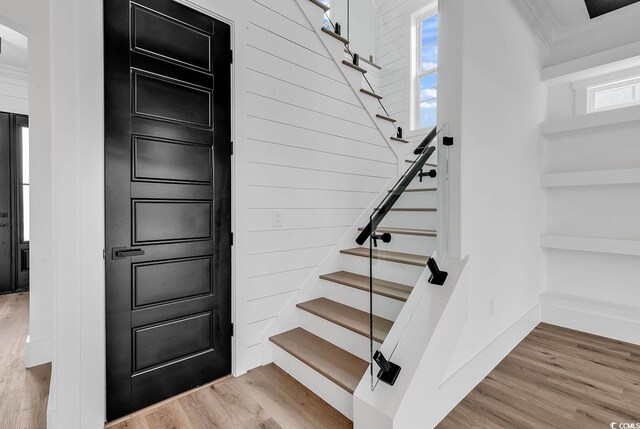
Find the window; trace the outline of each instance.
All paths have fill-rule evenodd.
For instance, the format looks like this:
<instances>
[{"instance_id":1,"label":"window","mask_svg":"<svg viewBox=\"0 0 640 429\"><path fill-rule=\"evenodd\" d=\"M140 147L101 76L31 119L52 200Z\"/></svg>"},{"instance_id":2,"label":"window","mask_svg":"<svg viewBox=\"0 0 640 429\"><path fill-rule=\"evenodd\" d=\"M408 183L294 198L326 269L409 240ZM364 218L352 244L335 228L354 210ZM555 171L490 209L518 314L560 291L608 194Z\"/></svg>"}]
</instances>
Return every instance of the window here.
<instances>
[{"instance_id":1,"label":"window","mask_svg":"<svg viewBox=\"0 0 640 429\"><path fill-rule=\"evenodd\" d=\"M640 76L633 77L597 85L587 87L588 107L588 112L594 112L631 106L636 105L640 105Z\"/></svg>"},{"instance_id":2,"label":"window","mask_svg":"<svg viewBox=\"0 0 640 429\"><path fill-rule=\"evenodd\" d=\"M330 16L331 10L332 9L330 9L323 14L323 27L328 27L330 24L331 14ZM320 0L321 3L329 7L331 7L330 0Z\"/></svg>"},{"instance_id":3,"label":"window","mask_svg":"<svg viewBox=\"0 0 640 429\"><path fill-rule=\"evenodd\" d=\"M412 87L414 94L413 98L414 104L412 110L414 114L413 128L425 128L435 126L437 121L437 94L438 72L438 15L436 7L432 6L428 12L417 15L416 22L416 45L414 66L415 76Z\"/></svg>"}]
</instances>

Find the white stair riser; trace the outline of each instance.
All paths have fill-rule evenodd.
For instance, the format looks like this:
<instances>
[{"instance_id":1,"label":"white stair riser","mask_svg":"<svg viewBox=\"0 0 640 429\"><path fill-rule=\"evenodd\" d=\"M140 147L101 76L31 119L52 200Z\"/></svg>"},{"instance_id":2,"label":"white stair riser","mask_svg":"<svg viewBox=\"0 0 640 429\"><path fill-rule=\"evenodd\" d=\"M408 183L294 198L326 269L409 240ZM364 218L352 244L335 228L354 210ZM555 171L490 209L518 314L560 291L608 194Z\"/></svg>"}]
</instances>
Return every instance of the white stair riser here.
<instances>
[{"instance_id":1,"label":"white stair riser","mask_svg":"<svg viewBox=\"0 0 640 429\"><path fill-rule=\"evenodd\" d=\"M393 208L437 208L438 198L437 191L426 191L424 192L404 192L397 201Z\"/></svg>"},{"instance_id":2,"label":"white stair riser","mask_svg":"<svg viewBox=\"0 0 640 429\"><path fill-rule=\"evenodd\" d=\"M370 363L370 341L368 336L363 336L312 314L299 309L302 312L306 314L300 314L300 327L314 334L364 360ZM380 347L380 343L374 342L374 351Z\"/></svg>"},{"instance_id":3,"label":"white stair riser","mask_svg":"<svg viewBox=\"0 0 640 429\"><path fill-rule=\"evenodd\" d=\"M437 187L438 182L438 178L423 177L422 181L421 183L419 179L416 175L416 178L411 182L407 188L409 189L426 188L433 188ZM427 171L429 170L424 170Z\"/></svg>"},{"instance_id":4,"label":"white stair riser","mask_svg":"<svg viewBox=\"0 0 640 429\"><path fill-rule=\"evenodd\" d=\"M373 263L374 277L385 280L391 281L413 287L417 281L424 268L416 266L395 263L386 261L374 260ZM343 270L367 276L369 275L369 258L347 255L342 254L340 262Z\"/></svg>"},{"instance_id":5,"label":"white stair riser","mask_svg":"<svg viewBox=\"0 0 640 429\"><path fill-rule=\"evenodd\" d=\"M390 137L396 136L396 130L394 125L390 121L384 120L380 118L375 117L376 112L374 112L374 116L380 128L384 134L387 139L390 139Z\"/></svg>"},{"instance_id":6,"label":"white stair riser","mask_svg":"<svg viewBox=\"0 0 640 429\"><path fill-rule=\"evenodd\" d=\"M353 396L349 393L322 375L288 353L274 345L274 363L333 407L350 419L353 419Z\"/></svg>"},{"instance_id":7,"label":"white stair riser","mask_svg":"<svg viewBox=\"0 0 640 429\"><path fill-rule=\"evenodd\" d=\"M370 307L369 292L329 281L323 280L323 296L329 299L369 313ZM405 302L375 294L373 294L373 314L389 320L395 320Z\"/></svg>"},{"instance_id":8,"label":"white stair riser","mask_svg":"<svg viewBox=\"0 0 640 429\"><path fill-rule=\"evenodd\" d=\"M341 63L340 60L340 66L343 70L349 82L353 87L358 88L362 87L364 79L361 72Z\"/></svg>"},{"instance_id":9,"label":"white stair riser","mask_svg":"<svg viewBox=\"0 0 640 429\"><path fill-rule=\"evenodd\" d=\"M385 217L379 226L385 226L403 228L412 228L421 229L436 230L438 226L438 212L413 212L391 211Z\"/></svg>"},{"instance_id":10,"label":"white stair riser","mask_svg":"<svg viewBox=\"0 0 640 429\"><path fill-rule=\"evenodd\" d=\"M437 237L414 236L390 233L393 235L390 243L384 243L378 240L378 249L381 250L391 251L414 254L418 254L427 256L432 254L437 248Z\"/></svg>"}]
</instances>

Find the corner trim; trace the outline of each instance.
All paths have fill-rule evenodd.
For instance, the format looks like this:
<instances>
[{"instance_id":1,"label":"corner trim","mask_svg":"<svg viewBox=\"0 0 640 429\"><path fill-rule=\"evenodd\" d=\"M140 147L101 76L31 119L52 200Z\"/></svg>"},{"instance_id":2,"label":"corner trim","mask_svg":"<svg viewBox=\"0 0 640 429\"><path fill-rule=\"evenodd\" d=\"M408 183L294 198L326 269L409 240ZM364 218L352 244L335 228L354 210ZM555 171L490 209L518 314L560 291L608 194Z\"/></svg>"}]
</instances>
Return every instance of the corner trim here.
<instances>
[{"instance_id":1,"label":"corner trim","mask_svg":"<svg viewBox=\"0 0 640 429\"><path fill-rule=\"evenodd\" d=\"M52 361L52 337L35 340L31 340L30 336L26 339L25 362L25 368L31 368L43 364L48 363Z\"/></svg>"}]
</instances>

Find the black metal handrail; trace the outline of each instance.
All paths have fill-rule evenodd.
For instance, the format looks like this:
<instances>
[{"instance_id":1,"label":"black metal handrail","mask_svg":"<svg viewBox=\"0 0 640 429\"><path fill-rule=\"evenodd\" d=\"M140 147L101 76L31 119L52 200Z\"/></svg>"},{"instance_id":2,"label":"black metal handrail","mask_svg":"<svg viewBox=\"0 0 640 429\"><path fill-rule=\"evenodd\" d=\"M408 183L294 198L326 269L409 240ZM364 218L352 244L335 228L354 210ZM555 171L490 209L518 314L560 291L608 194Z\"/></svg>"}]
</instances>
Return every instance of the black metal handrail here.
<instances>
[{"instance_id":1,"label":"black metal handrail","mask_svg":"<svg viewBox=\"0 0 640 429\"><path fill-rule=\"evenodd\" d=\"M362 246L388 213L412 181L421 171L428 160L436 149L431 143L433 142L442 130L442 128L438 131L435 127L423 140L418 147L420 152L416 148L416 153L420 155L400 178L396 184L375 210L368 224L357 237L356 242Z\"/></svg>"}]
</instances>

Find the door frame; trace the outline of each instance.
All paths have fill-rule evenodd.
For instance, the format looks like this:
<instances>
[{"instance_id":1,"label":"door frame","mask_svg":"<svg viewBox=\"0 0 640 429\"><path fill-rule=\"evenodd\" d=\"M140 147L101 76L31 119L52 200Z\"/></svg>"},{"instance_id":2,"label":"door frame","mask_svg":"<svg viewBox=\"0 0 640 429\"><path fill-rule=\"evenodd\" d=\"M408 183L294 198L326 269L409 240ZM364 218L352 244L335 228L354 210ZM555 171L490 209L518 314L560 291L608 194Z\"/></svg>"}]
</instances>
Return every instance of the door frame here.
<instances>
[{"instance_id":1,"label":"door frame","mask_svg":"<svg viewBox=\"0 0 640 429\"><path fill-rule=\"evenodd\" d=\"M50 149L52 176L52 218L56 226L52 232L52 332L53 371L47 419L52 428L75 427L100 428L104 426L106 411L105 275L104 268L104 195L104 53L103 1L89 2L82 0L55 0L48 12L51 30L47 37L34 37L31 52L47 52L50 60L50 102L46 104L51 112ZM232 249L232 319L236 327L232 343L232 373L238 377L252 364L248 360L243 325L246 315L242 305L246 300L246 292L237 283L237 273L245 272L246 256L236 250L245 248L246 238L245 227L246 151L241 143L245 138L244 124L246 111L244 70L248 23L247 10L248 0L175 0L230 25L234 60L232 72L232 133L235 145L232 167L232 226L234 233L234 245ZM29 99L38 101L40 93L32 91Z\"/></svg>"},{"instance_id":2,"label":"door frame","mask_svg":"<svg viewBox=\"0 0 640 429\"><path fill-rule=\"evenodd\" d=\"M231 230L234 235L234 240L231 249L231 320L235 327L231 340L231 375L238 376L247 371L245 366L237 362L244 357L239 355L238 338L238 309L239 295L237 285L237 272L243 272L239 268L239 253L236 249L241 248L244 238L239 225L244 225L244 219L239 220L239 215L243 210L237 190L242 187L240 180L243 176L241 167L237 161L241 146L234 143L244 139L241 123L245 116L245 107L241 96L244 90L242 79L238 77L244 68L242 56L237 53L244 51L244 36L239 36L238 28L242 28L247 26L238 23L238 20L245 21L243 14L243 8L238 5L229 7L221 4L219 8L223 13L227 12L228 16L223 15L204 6L205 1L171 0L220 21L230 26L231 48L234 52L234 59L231 65L231 136L234 146L231 162ZM103 327L106 322L106 312L103 311L102 318ZM106 344L103 340L103 360L106 353ZM103 403L106 407L106 394L102 392ZM106 284L103 271L102 285L104 290ZM101 27L101 40L104 41L104 31ZM105 379L106 377L106 366L102 365ZM104 69L104 58L99 65ZM105 179L103 171L103 185L106 185ZM104 95L102 94L101 101L104 105ZM216 4L223 1L214 0ZM215 4L212 8L218 9ZM104 138L102 144L104 151ZM102 221L104 225L104 212ZM102 264L104 270L105 260ZM235 19L228 17L232 15ZM106 303L103 301L103 308Z\"/></svg>"}]
</instances>

